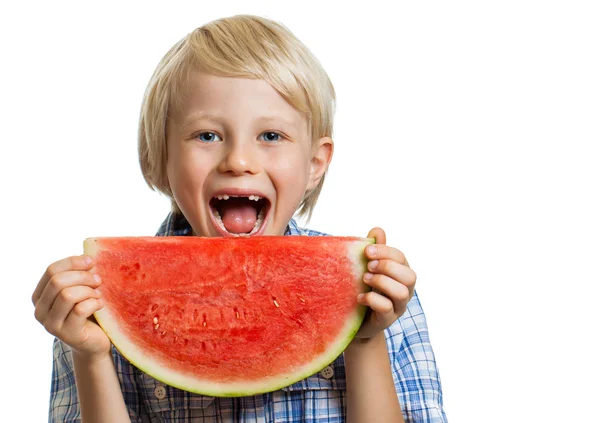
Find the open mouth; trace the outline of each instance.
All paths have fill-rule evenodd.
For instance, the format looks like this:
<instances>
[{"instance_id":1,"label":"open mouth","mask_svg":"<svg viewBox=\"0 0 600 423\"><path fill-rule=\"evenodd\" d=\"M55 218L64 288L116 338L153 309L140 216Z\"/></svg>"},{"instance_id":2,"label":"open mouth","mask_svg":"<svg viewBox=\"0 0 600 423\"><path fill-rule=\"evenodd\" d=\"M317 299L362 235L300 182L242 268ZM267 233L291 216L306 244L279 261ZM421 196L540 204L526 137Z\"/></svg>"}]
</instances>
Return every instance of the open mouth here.
<instances>
[{"instance_id":1,"label":"open mouth","mask_svg":"<svg viewBox=\"0 0 600 423\"><path fill-rule=\"evenodd\" d=\"M225 194L212 197L209 203L216 226L224 236L249 236L261 233L266 220L265 218L269 210L269 201L265 198L258 195L237 195Z\"/></svg>"}]
</instances>

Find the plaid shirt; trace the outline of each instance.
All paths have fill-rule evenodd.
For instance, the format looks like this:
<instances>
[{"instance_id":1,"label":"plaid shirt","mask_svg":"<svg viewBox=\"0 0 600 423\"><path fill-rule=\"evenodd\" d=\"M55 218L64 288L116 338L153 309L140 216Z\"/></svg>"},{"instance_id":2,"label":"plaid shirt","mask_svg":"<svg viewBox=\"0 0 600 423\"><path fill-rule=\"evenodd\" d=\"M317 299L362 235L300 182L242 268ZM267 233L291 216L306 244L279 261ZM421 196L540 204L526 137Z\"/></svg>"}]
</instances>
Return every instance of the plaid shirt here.
<instances>
[{"instance_id":1,"label":"plaid shirt","mask_svg":"<svg viewBox=\"0 0 600 423\"><path fill-rule=\"evenodd\" d=\"M249 422L324 423L345 422L346 386L343 355L337 358L326 370L278 391L255 396L235 398L214 398L191 393L165 385L142 372L131 364L113 347L112 352L116 370L124 397L132 422ZM417 423L434 423L447 422L442 406L442 394L439 376L432 348L430 344L425 316L416 293L409 303L406 313L385 331L393 377L398 398L406 421ZM59 340L55 339L49 415L49 422L80 422L80 413L70 348ZM169 214L158 231L157 236L182 236L191 235L192 231L187 221L180 215ZM296 221L291 220L285 235L321 236L325 234L297 227ZM376 410L372 421L377 421Z\"/></svg>"}]
</instances>

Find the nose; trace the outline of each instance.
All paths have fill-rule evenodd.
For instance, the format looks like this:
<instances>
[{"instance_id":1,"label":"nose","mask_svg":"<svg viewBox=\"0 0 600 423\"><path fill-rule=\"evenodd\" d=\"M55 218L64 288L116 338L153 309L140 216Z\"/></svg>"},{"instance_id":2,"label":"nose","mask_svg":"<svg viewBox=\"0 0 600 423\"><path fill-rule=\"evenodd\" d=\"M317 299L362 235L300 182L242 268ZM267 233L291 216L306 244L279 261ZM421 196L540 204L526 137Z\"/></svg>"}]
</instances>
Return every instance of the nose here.
<instances>
[{"instance_id":1,"label":"nose","mask_svg":"<svg viewBox=\"0 0 600 423\"><path fill-rule=\"evenodd\" d=\"M219 172L224 173L231 173L235 175L254 174L258 173L258 164L256 158L256 153L251 143L237 142L233 142L226 148L225 153L218 167Z\"/></svg>"}]
</instances>

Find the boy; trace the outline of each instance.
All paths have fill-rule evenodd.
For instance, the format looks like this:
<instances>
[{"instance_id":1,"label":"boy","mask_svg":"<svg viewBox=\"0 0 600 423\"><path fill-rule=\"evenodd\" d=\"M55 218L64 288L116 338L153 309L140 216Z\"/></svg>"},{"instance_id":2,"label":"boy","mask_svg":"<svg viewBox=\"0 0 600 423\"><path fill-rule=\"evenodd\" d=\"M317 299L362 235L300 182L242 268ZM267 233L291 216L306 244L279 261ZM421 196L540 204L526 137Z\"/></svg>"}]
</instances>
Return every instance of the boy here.
<instances>
[{"instance_id":1,"label":"boy","mask_svg":"<svg viewBox=\"0 0 600 423\"><path fill-rule=\"evenodd\" d=\"M140 118L139 145L141 169L149 185L171 197L173 209L156 235L165 236L324 235L298 227L292 217L296 211L310 215L316 203L333 151L332 128L335 94L328 77L312 54L284 27L266 19L250 16L237 16L208 23L178 42L159 63L146 91ZM232 421L323 422L445 422L439 380L422 310L414 291L416 276L399 250L386 246L384 231L375 227L367 236L376 238L376 245L365 249L370 265L364 281L375 290L356 299L371 309L356 338L341 356L325 371L276 392L244 398L211 398L185 392L162 384L133 367L112 346L91 315L102 307L98 276L92 276L93 258L84 256L66 258L50 265L32 295L37 320L55 337L50 421L116 422L141 421L192 422Z\"/></svg>"}]
</instances>

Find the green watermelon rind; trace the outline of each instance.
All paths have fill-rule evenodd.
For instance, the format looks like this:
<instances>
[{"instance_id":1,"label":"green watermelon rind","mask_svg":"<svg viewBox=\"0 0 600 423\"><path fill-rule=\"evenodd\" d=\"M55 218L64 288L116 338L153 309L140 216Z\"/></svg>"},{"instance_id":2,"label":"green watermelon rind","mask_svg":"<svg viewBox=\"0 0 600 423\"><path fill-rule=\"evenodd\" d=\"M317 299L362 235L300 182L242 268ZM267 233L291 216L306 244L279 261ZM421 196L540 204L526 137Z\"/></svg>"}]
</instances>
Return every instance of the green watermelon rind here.
<instances>
[{"instance_id":1,"label":"green watermelon rind","mask_svg":"<svg viewBox=\"0 0 600 423\"><path fill-rule=\"evenodd\" d=\"M94 313L94 317L105 332L110 335L111 342L115 347L125 358L139 369L154 378L168 385L187 391L207 396L222 397L234 397L249 396L279 390L314 375L330 364L339 357L352 341L362 324L366 313L366 307L357 304L354 314L348 318L347 322L337 338L323 354L293 373L261 380L260 383L251 380L232 383L215 383L184 375L167 368L163 364L141 351L119 328L118 321L106 307ZM364 250L367 245L372 244L376 241L370 238L355 238L349 242L348 251L349 257L355 264L354 270L357 283L361 284L364 293L371 289L361 281L367 269L367 260L364 254ZM97 242L92 238L84 241L84 253L94 257L98 250Z\"/></svg>"}]
</instances>

